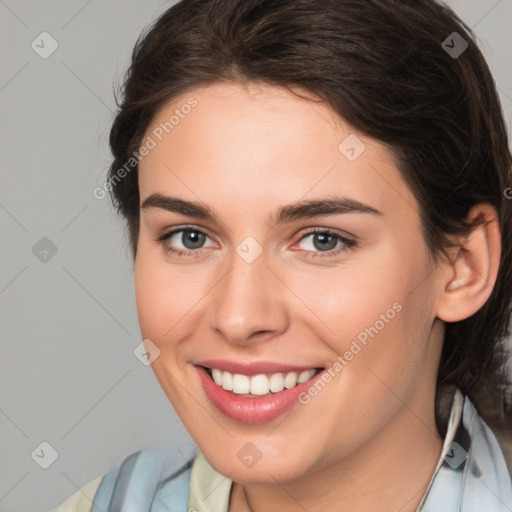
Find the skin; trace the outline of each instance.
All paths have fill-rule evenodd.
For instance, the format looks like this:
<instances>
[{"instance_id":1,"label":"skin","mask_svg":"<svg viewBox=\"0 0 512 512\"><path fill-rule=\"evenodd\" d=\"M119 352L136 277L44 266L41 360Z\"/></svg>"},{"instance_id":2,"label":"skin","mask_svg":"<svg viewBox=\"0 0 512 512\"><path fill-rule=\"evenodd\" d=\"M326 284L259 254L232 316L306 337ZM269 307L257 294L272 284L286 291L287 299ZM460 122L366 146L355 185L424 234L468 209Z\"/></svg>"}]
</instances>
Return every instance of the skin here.
<instances>
[{"instance_id":1,"label":"skin","mask_svg":"<svg viewBox=\"0 0 512 512\"><path fill-rule=\"evenodd\" d=\"M452 250L452 261L432 262L421 234L418 204L402 178L388 147L359 133L324 104L297 97L289 91L262 84L216 83L184 93L162 109L147 129L147 136L193 95L199 104L139 162L140 205L154 192L208 205L221 220L212 222L157 208L142 208L135 266L136 301L143 338L151 340L161 352L151 365L161 387L194 440L213 468L233 480L229 511L285 512L305 509L309 512L342 509L361 512L379 509L413 511L423 495L441 454L442 442L434 420L434 395L445 321L457 321L478 311L490 294L498 269L500 244L495 212L489 205L477 205L469 215L488 219L466 242L465 248ZM298 404L274 421L251 426L224 417L208 400L193 364L211 357L242 361L272 361L329 368L365 328L373 325L396 302L403 307L321 392L306 405ZM272 227L269 218L279 207L305 199L322 199L334 195L355 199L382 211L382 215L348 213L296 220ZM157 237L188 224L208 235L197 255L178 256L164 251L165 246L186 250L181 233L161 243ZM311 235L301 240L313 228L329 229L358 243L327 258ZM355 161L349 161L337 147L349 134L356 134L367 148ZM250 265L235 250L248 235L254 238L264 252ZM255 445L263 456L252 468L245 467L236 454L248 441Z\"/></svg>"}]
</instances>

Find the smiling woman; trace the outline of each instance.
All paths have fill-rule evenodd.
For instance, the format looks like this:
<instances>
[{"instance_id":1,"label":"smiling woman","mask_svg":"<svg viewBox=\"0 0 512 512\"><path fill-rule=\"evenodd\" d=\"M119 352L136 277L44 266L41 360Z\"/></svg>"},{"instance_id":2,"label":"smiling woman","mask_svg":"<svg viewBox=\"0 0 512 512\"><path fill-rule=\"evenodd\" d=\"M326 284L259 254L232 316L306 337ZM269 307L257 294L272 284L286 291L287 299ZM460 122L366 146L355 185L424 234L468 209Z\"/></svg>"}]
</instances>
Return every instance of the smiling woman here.
<instances>
[{"instance_id":1,"label":"smiling woman","mask_svg":"<svg viewBox=\"0 0 512 512\"><path fill-rule=\"evenodd\" d=\"M140 326L155 376L198 448L197 456L183 466L172 449L142 449L86 489L91 499L81 505L78 494L57 510L264 512L301 510L402 511L506 511L512 507L512 483L496 436L511 435L512 413L506 369L512 286L512 204L503 193L511 183L511 161L506 132L493 80L469 29L444 5L433 0L405 3L394 0L346 1L284 0L182 0L163 14L136 44L110 140L114 157L110 179L150 140L154 141L132 171L109 183L114 203L127 221L134 260L136 298Z\"/></svg>"}]
</instances>

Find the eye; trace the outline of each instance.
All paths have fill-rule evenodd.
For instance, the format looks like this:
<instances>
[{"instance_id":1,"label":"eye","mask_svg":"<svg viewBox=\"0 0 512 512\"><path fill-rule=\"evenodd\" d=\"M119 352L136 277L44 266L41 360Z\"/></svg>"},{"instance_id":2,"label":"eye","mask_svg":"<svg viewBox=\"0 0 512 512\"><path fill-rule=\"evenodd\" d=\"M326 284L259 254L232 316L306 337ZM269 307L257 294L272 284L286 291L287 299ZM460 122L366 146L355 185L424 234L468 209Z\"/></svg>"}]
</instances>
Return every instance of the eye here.
<instances>
[{"instance_id":1,"label":"eye","mask_svg":"<svg viewBox=\"0 0 512 512\"><path fill-rule=\"evenodd\" d=\"M181 257L188 257L186 256L199 257L203 252L204 244L206 240L210 238L206 233L196 228L190 227L188 228L182 227L166 233L158 238L157 241L161 243L165 252L175 254ZM179 247L180 243L183 248Z\"/></svg>"},{"instance_id":2,"label":"eye","mask_svg":"<svg viewBox=\"0 0 512 512\"><path fill-rule=\"evenodd\" d=\"M356 240L349 239L331 230L319 228L320 229L311 230L301 237L299 241L299 244L309 239L310 240L303 244L305 256L310 258L325 257L332 257L349 250L357 246Z\"/></svg>"},{"instance_id":3,"label":"eye","mask_svg":"<svg viewBox=\"0 0 512 512\"><path fill-rule=\"evenodd\" d=\"M304 253L304 257L313 258L332 257L349 250L357 246L356 241L345 237L332 230L318 228L307 232L299 239L299 244L303 243L303 248L300 252ZM164 234L157 238L166 253L172 253L179 257L199 257L204 253L203 249L216 245L204 246L206 240L211 240L209 236L203 231L194 227L180 227Z\"/></svg>"}]
</instances>

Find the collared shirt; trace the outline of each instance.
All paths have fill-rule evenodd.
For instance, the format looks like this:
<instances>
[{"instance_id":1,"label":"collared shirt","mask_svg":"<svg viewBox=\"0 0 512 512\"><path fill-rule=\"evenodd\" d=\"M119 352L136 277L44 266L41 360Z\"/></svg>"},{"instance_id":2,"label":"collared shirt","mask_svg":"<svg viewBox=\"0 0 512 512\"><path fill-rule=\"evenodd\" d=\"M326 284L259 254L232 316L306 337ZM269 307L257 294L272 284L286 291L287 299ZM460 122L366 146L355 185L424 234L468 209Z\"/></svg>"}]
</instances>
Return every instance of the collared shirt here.
<instances>
[{"instance_id":1,"label":"collared shirt","mask_svg":"<svg viewBox=\"0 0 512 512\"><path fill-rule=\"evenodd\" d=\"M230 493L233 481L216 471L200 451L184 464L178 450L169 446L152 446L130 455L117 467L102 478L91 482L54 512L228 512ZM502 451L494 434L479 415L468 397L456 390L451 410L441 455L427 488L415 512L512 512L512 483Z\"/></svg>"}]
</instances>

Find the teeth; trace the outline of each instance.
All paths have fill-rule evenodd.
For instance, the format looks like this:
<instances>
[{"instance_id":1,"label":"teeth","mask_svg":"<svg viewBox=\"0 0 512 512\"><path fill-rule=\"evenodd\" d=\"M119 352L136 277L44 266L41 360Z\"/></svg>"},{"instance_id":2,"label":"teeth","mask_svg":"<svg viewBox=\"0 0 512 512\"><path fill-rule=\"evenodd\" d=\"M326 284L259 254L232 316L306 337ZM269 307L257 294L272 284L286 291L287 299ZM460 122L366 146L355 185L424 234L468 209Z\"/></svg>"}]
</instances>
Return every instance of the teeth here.
<instances>
[{"instance_id":1,"label":"teeth","mask_svg":"<svg viewBox=\"0 0 512 512\"><path fill-rule=\"evenodd\" d=\"M297 384L300 384L308 380L314 375L315 371L314 369L312 374L312 370L305 370L299 374L297 380Z\"/></svg>"},{"instance_id":2,"label":"teeth","mask_svg":"<svg viewBox=\"0 0 512 512\"><path fill-rule=\"evenodd\" d=\"M237 394L248 394L250 390L250 380L248 376L240 374L234 374L232 379L233 385L233 392Z\"/></svg>"},{"instance_id":3,"label":"teeth","mask_svg":"<svg viewBox=\"0 0 512 512\"><path fill-rule=\"evenodd\" d=\"M213 379L217 385L222 386L223 379L221 370L216 369L212 369L212 375Z\"/></svg>"},{"instance_id":4,"label":"teeth","mask_svg":"<svg viewBox=\"0 0 512 512\"><path fill-rule=\"evenodd\" d=\"M285 388L290 389L294 387L297 383L297 372L291 372L287 374L286 375L284 379L284 384Z\"/></svg>"},{"instance_id":5,"label":"teeth","mask_svg":"<svg viewBox=\"0 0 512 512\"><path fill-rule=\"evenodd\" d=\"M234 390L233 389L233 375L227 372L223 372L222 375L222 385L221 383L222 388L228 391Z\"/></svg>"},{"instance_id":6,"label":"teeth","mask_svg":"<svg viewBox=\"0 0 512 512\"><path fill-rule=\"evenodd\" d=\"M268 394L269 390L269 378L265 375L255 375L250 380L250 393L254 395L263 395Z\"/></svg>"},{"instance_id":7,"label":"teeth","mask_svg":"<svg viewBox=\"0 0 512 512\"><path fill-rule=\"evenodd\" d=\"M318 372L314 368L300 372L276 373L269 376L261 374L250 377L242 374L233 374L213 368L211 371L212 378L217 385L228 391L241 395L263 396L271 392L276 393L285 389L290 389L312 378Z\"/></svg>"},{"instance_id":8,"label":"teeth","mask_svg":"<svg viewBox=\"0 0 512 512\"><path fill-rule=\"evenodd\" d=\"M282 374L281 373L277 373L272 375L269 381L269 387L270 391L274 393L282 391L284 388L284 379Z\"/></svg>"}]
</instances>

